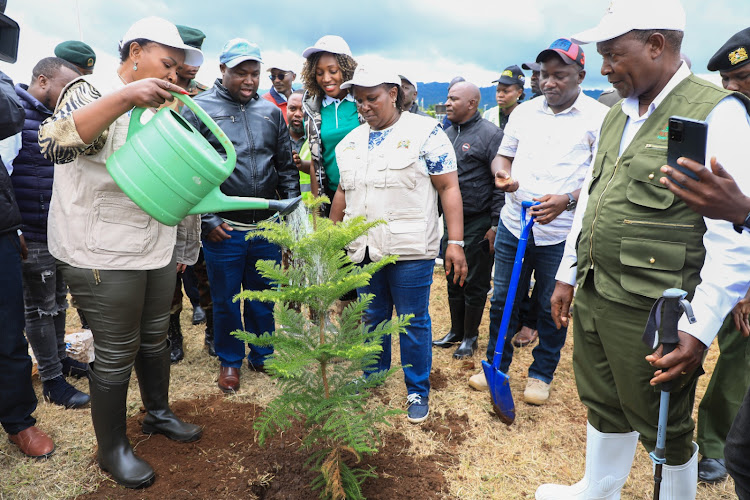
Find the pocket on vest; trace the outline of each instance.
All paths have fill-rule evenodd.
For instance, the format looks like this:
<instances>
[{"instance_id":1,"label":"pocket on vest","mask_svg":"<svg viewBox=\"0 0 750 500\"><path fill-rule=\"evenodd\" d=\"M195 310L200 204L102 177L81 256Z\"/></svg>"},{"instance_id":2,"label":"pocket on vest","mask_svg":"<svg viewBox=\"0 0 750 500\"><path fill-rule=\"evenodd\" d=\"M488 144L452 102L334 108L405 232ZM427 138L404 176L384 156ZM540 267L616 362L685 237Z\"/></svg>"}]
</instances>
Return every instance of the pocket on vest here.
<instances>
[{"instance_id":1,"label":"pocket on vest","mask_svg":"<svg viewBox=\"0 0 750 500\"><path fill-rule=\"evenodd\" d=\"M661 210L670 207L674 202L674 194L659 182L660 178L664 176L659 169L667 163L666 150L647 148L646 150L635 155L628 166L628 175L631 179L626 190L626 197L630 202L640 206Z\"/></svg>"},{"instance_id":2,"label":"pocket on vest","mask_svg":"<svg viewBox=\"0 0 750 500\"><path fill-rule=\"evenodd\" d=\"M377 188L404 188L410 190L415 189L417 182L417 165L409 169L419 158L410 152L407 154L391 154L386 161L376 164L376 173L373 180L373 186Z\"/></svg>"},{"instance_id":3,"label":"pocket on vest","mask_svg":"<svg viewBox=\"0 0 750 500\"><path fill-rule=\"evenodd\" d=\"M624 237L621 242L620 257L621 269L620 280L621 286L627 291L639 295L655 299L661 297L665 288L682 288L682 270L685 264L686 252L686 243L663 241Z\"/></svg>"},{"instance_id":4,"label":"pocket on vest","mask_svg":"<svg viewBox=\"0 0 750 500\"><path fill-rule=\"evenodd\" d=\"M125 195L121 193L108 192L98 194L95 199L87 222L86 245L92 252L108 254L129 255L145 253L151 250L155 244L158 231L158 222L147 214L137 206Z\"/></svg>"},{"instance_id":5,"label":"pocket on vest","mask_svg":"<svg viewBox=\"0 0 750 500\"><path fill-rule=\"evenodd\" d=\"M425 255L427 250L426 237L427 224L424 213L420 209L414 208L395 211L390 211L387 213L388 241L385 249L387 254L404 256Z\"/></svg>"}]
</instances>

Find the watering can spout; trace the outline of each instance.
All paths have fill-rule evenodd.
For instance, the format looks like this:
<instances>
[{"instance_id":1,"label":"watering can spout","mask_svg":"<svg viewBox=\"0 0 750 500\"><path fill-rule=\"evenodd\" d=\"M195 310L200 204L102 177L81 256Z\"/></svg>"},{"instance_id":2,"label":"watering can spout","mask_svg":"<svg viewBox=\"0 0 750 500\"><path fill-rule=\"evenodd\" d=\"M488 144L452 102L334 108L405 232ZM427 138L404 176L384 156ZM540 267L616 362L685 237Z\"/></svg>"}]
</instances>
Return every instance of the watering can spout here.
<instances>
[{"instance_id":1,"label":"watering can spout","mask_svg":"<svg viewBox=\"0 0 750 500\"><path fill-rule=\"evenodd\" d=\"M228 196L222 193L220 189L216 187L188 212L190 215L244 210L269 210L278 211L281 216L286 215L295 209L301 200L301 196L292 199L278 200L272 200L259 198Z\"/></svg>"}]
</instances>

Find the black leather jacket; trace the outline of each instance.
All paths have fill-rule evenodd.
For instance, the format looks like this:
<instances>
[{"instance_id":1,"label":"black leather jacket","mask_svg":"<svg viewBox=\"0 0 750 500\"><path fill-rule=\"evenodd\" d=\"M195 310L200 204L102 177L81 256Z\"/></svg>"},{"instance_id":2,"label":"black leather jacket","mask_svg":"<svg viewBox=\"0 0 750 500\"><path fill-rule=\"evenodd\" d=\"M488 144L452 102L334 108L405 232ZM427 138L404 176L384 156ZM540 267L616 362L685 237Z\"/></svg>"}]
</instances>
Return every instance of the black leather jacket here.
<instances>
[{"instance_id":1,"label":"black leather jacket","mask_svg":"<svg viewBox=\"0 0 750 500\"><path fill-rule=\"evenodd\" d=\"M300 194L299 176L292 157L289 134L283 115L277 106L255 95L247 104L241 104L233 99L218 78L213 87L193 99L212 117L232 142L236 151L237 159L234 171L221 185L221 190L225 195L280 199L295 197ZM266 210L244 210L202 215L202 233L204 237L223 222L221 217L244 223L254 223L270 217L274 212ZM226 156L223 147L208 129L186 106L180 112L209 142L222 157Z\"/></svg>"},{"instance_id":2,"label":"black leather jacket","mask_svg":"<svg viewBox=\"0 0 750 500\"><path fill-rule=\"evenodd\" d=\"M12 80L0 71L0 140L11 136L21 131L25 117L24 109L14 89ZM21 226L21 216L15 199L13 187L10 178L0 158L0 234L14 231Z\"/></svg>"},{"instance_id":3,"label":"black leather jacket","mask_svg":"<svg viewBox=\"0 0 750 500\"><path fill-rule=\"evenodd\" d=\"M492 123L484 119L478 112L468 120L461 124L454 123L446 130L446 134L453 144L457 159L459 184L463 202L464 217L480 213L490 212L493 223L497 223L504 201L504 193L495 187L494 180L490 166L497 153L503 137L503 131Z\"/></svg>"}]
</instances>

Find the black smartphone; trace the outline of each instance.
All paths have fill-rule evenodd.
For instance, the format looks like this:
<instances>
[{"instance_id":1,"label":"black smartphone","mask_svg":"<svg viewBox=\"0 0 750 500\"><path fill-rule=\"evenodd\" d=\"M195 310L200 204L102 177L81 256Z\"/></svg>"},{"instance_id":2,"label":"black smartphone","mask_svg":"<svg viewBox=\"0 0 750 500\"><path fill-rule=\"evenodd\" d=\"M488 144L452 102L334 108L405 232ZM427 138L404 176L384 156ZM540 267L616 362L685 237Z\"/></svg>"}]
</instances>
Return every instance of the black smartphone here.
<instances>
[{"instance_id":1,"label":"black smartphone","mask_svg":"<svg viewBox=\"0 0 750 500\"><path fill-rule=\"evenodd\" d=\"M484 254L489 254L490 250L490 241L487 239L481 239L477 244L481 252L486 253Z\"/></svg>"},{"instance_id":2,"label":"black smartphone","mask_svg":"<svg viewBox=\"0 0 750 500\"><path fill-rule=\"evenodd\" d=\"M677 164L677 158L684 157L703 164L706 160L706 152L707 132L708 126L706 122L677 116L673 116L669 118L668 127L668 147L667 164L694 179L698 180L697 175L691 171Z\"/></svg>"}]
</instances>

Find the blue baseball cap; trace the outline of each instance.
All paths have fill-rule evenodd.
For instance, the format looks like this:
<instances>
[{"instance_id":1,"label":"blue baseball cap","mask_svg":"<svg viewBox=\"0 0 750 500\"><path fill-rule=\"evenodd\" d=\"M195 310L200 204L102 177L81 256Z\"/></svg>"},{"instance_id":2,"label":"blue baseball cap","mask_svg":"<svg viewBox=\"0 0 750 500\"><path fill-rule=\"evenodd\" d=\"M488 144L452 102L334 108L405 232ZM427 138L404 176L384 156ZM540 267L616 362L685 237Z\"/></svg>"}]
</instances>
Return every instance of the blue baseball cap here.
<instances>
[{"instance_id":1,"label":"blue baseball cap","mask_svg":"<svg viewBox=\"0 0 750 500\"><path fill-rule=\"evenodd\" d=\"M232 68L246 61L255 61L262 62L261 54L258 45L241 38L236 38L227 42L223 47L219 58L220 63Z\"/></svg>"}]
</instances>

